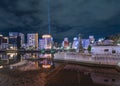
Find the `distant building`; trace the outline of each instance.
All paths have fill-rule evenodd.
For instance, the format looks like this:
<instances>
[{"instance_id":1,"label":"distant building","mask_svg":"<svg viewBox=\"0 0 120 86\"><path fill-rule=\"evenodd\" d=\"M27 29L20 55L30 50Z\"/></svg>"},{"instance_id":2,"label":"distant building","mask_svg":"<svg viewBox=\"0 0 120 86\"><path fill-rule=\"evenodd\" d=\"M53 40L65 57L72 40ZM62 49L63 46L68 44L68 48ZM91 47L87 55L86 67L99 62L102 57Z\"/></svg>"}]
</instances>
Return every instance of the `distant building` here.
<instances>
[{"instance_id":1,"label":"distant building","mask_svg":"<svg viewBox=\"0 0 120 86\"><path fill-rule=\"evenodd\" d=\"M88 49L88 47L90 44L90 40L88 39L82 39L82 45L84 49Z\"/></svg>"},{"instance_id":2,"label":"distant building","mask_svg":"<svg viewBox=\"0 0 120 86\"><path fill-rule=\"evenodd\" d=\"M2 42L3 43L4 43L8 44L9 42L9 38L7 37L3 37Z\"/></svg>"},{"instance_id":3,"label":"distant building","mask_svg":"<svg viewBox=\"0 0 120 86\"><path fill-rule=\"evenodd\" d=\"M45 40L43 39L39 39L39 49L44 49L45 44Z\"/></svg>"},{"instance_id":4,"label":"distant building","mask_svg":"<svg viewBox=\"0 0 120 86\"><path fill-rule=\"evenodd\" d=\"M9 32L9 43L11 48L14 48L19 49L23 46L21 45L24 44L24 34L23 33L13 32Z\"/></svg>"},{"instance_id":5,"label":"distant building","mask_svg":"<svg viewBox=\"0 0 120 86\"><path fill-rule=\"evenodd\" d=\"M113 45L114 43L114 41L112 40L106 39L108 40L104 40L103 42L103 45Z\"/></svg>"},{"instance_id":6,"label":"distant building","mask_svg":"<svg viewBox=\"0 0 120 86\"><path fill-rule=\"evenodd\" d=\"M52 48L53 40L52 36L50 35L43 35L42 38L44 41L44 49L51 49Z\"/></svg>"},{"instance_id":7,"label":"distant building","mask_svg":"<svg viewBox=\"0 0 120 86\"><path fill-rule=\"evenodd\" d=\"M18 39L18 33L16 32L9 32L9 45L10 49L17 49L17 45L18 41L17 43Z\"/></svg>"},{"instance_id":8,"label":"distant building","mask_svg":"<svg viewBox=\"0 0 120 86\"><path fill-rule=\"evenodd\" d=\"M3 37L2 39L1 48L3 49L7 49L9 47L8 42L9 44L9 40L8 37Z\"/></svg>"},{"instance_id":9,"label":"distant building","mask_svg":"<svg viewBox=\"0 0 120 86\"><path fill-rule=\"evenodd\" d=\"M28 34L27 35L27 42L29 46L30 49L38 49L38 33L30 33Z\"/></svg>"},{"instance_id":10,"label":"distant building","mask_svg":"<svg viewBox=\"0 0 120 86\"><path fill-rule=\"evenodd\" d=\"M22 46L25 42L25 35L23 33L19 33L19 38L20 36L19 40L20 38L20 47L22 47Z\"/></svg>"},{"instance_id":11,"label":"distant building","mask_svg":"<svg viewBox=\"0 0 120 86\"><path fill-rule=\"evenodd\" d=\"M78 43L78 39L79 38L75 37L73 39L72 49L78 49L79 41Z\"/></svg>"},{"instance_id":12,"label":"distant building","mask_svg":"<svg viewBox=\"0 0 120 86\"><path fill-rule=\"evenodd\" d=\"M0 46L1 44L3 39L3 35L0 35Z\"/></svg>"},{"instance_id":13,"label":"distant building","mask_svg":"<svg viewBox=\"0 0 120 86\"><path fill-rule=\"evenodd\" d=\"M62 45L64 48L68 48L69 46L69 42L67 37L65 37L63 42Z\"/></svg>"},{"instance_id":14,"label":"distant building","mask_svg":"<svg viewBox=\"0 0 120 86\"><path fill-rule=\"evenodd\" d=\"M96 41L95 40L94 36L91 35L89 36L90 44L92 44Z\"/></svg>"},{"instance_id":15,"label":"distant building","mask_svg":"<svg viewBox=\"0 0 120 86\"><path fill-rule=\"evenodd\" d=\"M91 53L94 54L99 54L97 55L102 54L120 54L120 47L118 46L92 46Z\"/></svg>"}]
</instances>

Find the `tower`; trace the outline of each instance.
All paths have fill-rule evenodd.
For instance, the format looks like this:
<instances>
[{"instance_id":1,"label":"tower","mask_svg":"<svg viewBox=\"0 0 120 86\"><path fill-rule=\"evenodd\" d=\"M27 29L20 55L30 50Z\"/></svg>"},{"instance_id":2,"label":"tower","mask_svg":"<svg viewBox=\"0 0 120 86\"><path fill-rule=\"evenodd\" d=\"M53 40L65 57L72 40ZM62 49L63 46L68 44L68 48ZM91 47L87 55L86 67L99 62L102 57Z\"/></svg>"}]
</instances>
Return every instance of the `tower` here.
<instances>
[{"instance_id":1,"label":"tower","mask_svg":"<svg viewBox=\"0 0 120 86\"><path fill-rule=\"evenodd\" d=\"M44 49L52 49L52 45L53 39L51 35L43 35L42 37L44 41Z\"/></svg>"}]
</instances>

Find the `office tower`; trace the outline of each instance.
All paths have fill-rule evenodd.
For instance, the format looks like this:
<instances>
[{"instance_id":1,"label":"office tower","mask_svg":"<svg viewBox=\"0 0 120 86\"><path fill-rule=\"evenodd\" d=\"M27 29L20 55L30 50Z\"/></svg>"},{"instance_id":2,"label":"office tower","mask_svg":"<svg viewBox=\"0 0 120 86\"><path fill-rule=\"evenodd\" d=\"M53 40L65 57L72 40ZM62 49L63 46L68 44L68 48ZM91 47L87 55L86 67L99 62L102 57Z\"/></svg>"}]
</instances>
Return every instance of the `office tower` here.
<instances>
[{"instance_id":1,"label":"office tower","mask_svg":"<svg viewBox=\"0 0 120 86\"><path fill-rule=\"evenodd\" d=\"M28 33L27 36L27 42L29 46L29 49L38 49L38 33Z\"/></svg>"},{"instance_id":2,"label":"office tower","mask_svg":"<svg viewBox=\"0 0 120 86\"><path fill-rule=\"evenodd\" d=\"M53 39L51 35L43 35L42 37L45 43L44 45L44 49L52 49L52 47Z\"/></svg>"}]
</instances>

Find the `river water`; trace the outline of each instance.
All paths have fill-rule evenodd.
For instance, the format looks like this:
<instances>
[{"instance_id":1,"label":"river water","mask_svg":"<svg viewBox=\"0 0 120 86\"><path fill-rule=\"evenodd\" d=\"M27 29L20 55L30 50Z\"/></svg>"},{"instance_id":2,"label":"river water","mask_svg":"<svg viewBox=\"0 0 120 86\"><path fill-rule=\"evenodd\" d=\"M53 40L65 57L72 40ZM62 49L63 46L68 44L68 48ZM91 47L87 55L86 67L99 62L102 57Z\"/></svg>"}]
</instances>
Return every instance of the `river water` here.
<instances>
[{"instance_id":1,"label":"river water","mask_svg":"<svg viewBox=\"0 0 120 86\"><path fill-rule=\"evenodd\" d=\"M37 77L38 77L38 79L36 79L35 78L34 83L30 83L27 79L23 85L19 84L21 82L19 82L15 85L14 81L13 84L6 85L2 82L2 78L0 78L0 86L4 85L5 86L12 86L14 83L14 86L48 86L120 86L120 74L116 69L108 68L91 67L79 65L64 63L58 63L54 62L51 54L47 54L33 53L1 53L0 56L0 65L4 66L13 64L27 60L29 64L29 66L23 68L22 66L20 69L24 68L23 69L27 70L28 67L28 70L30 66L30 69L40 69L40 71L37 76L36 74L32 76L33 75L29 75L29 78L31 76L32 78ZM24 78L24 80L26 76L28 79L28 76L23 75L25 76ZM42 78L42 80L39 81L39 78ZM14 77L11 78L15 78L19 80L18 78ZM9 80L11 84L13 82ZM30 71L26 73L31 73ZM13 74L13 76L17 76L15 75ZM45 76L44 79L43 78L43 76ZM24 84L27 83L29 84ZM2 70L1 68L0 70ZM11 73L10 71L9 73ZM42 75L39 75L40 74ZM40 83L42 84L39 84Z\"/></svg>"}]
</instances>

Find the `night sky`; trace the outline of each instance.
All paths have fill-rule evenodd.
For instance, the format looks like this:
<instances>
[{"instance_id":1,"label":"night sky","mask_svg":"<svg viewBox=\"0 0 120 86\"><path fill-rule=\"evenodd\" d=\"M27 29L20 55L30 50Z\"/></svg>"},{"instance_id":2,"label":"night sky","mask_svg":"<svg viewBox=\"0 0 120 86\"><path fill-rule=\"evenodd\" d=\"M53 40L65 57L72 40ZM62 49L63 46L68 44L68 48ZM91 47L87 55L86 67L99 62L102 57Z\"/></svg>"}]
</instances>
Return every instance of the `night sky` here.
<instances>
[{"instance_id":1,"label":"night sky","mask_svg":"<svg viewBox=\"0 0 120 86\"><path fill-rule=\"evenodd\" d=\"M101 37L107 36L112 34L119 33L120 31L120 0L51 0L50 4L51 6L50 7L51 25L51 33L54 38L58 40L63 40L64 37L69 37L69 39L72 39L72 37L77 36L80 32L84 38L86 38L90 35L95 35L96 38ZM32 32L38 32L40 35L49 33L48 32L48 0L0 0L0 33L6 34L9 32L21 32L27 34L25 33Z\"/></svg>"}]
</instances>

